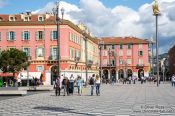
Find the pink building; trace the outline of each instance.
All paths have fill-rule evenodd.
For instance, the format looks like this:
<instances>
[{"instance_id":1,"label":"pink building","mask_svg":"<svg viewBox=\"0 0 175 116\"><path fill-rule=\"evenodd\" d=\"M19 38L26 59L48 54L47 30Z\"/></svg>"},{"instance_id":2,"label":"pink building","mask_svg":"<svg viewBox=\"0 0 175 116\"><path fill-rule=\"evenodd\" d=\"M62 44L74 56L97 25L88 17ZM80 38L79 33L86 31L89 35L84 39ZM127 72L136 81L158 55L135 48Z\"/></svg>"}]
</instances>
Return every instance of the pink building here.
<instances>
[{"instance_id":1,"label":"pink building","mask_svg":"<svg viewBox=\"0 0 175 116\"><path fill-rule=\"evenodd\" d=\"M10 15L6 15L0 14L0 51L12 48L22 49L30 58L31 65L29 67L29 78L31 81L33 77L36 77L44 82L44 85L52 85L56 76L55 71L57 63L57 34L55 21L55 17L49 14L39 14L35 15L28 13L22 13L24 14ZM83 34L83 32L78 26L67 20L64 20L63 24L61 24L60 29L60 51L61 75L64 75L68 77L72 74L76 77L79 75L85 79L85 40ZM88 35L87 41L87 45L88 73L88 77L94 73L98 73L98 46L95 42L94 38ZM24 70L18 73L17 77L24 81L26 83L27 76L27 72L28 71ZM0 76L5 76L1 71Z\"/></svg>"},{"instance_id":2,"label":"pink building","mask_svg":"<svg viewBox=\"0 0 175 116\"><path fill-rule=\"evenodd\" d=\"M148 78L149 72L148 52L148 41L141 39L140 39L133 37L124 37L126 38L118 37L103 37L98 40L98 44L99 42L101 46L101 52L102 62L101 67L102 65L102 71L104 75L105 78L110 79L112 76L116 78L117 80L126 77L135 76L140 78L142 76L140 75L147 76Z\"/></svg>"}]
</instances>

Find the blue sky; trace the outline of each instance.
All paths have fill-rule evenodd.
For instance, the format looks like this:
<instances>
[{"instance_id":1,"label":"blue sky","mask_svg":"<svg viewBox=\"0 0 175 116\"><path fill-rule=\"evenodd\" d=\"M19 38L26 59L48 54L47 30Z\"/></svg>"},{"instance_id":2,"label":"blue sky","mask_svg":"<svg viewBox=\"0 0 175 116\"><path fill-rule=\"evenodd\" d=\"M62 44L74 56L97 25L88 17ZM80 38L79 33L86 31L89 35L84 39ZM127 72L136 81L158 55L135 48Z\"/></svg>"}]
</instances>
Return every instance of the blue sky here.
<instances>
[{"instance_id":1,"label":"blue sky","mask_svg":"<svg viewBox=\"0 0 175 116\"><path fill-rule=\"evenodd\" d=\"M1 0L0 1L2 1L6 4L4 6L0 8L0 13L3 14L16 14L18 13L25 12L26 10L30 10L31 11L39 9L45 6L48 2L53 2L58 0ZM153 1L151 0L100 0L106 7L111 8L115 7L117 5L123 5L131 8L136 10L142 5L146 3L150 3ZM69 3L74 4L77 6L79 6L79 1L81 0L62 0Z\"/></svg>"},{"instance_id":2,"label":"blue sky","mask_svg":"<svg viewBox=\"0 0 175 116\"><path fill-rule=\"evenodd\" d=\"M60 5L65 8L65 14L64 18L69 20L76 24L83 22L87 26L94 36L99 37L113 36L117 37L121 37L132 36L143 39L150 39L151 37L155 38L155 18L152 11L152 5L154 0L63 0ZM162 53L167 52L171 47L175 45L175 12L174 14L175 8L175 0L158 0L161 12L162 15L158 17L159 23L159 52ZM0 0L0 14L16 14L28 11L32 11L32 13L39 13L52 12L54 4L57 0Z\"/></svg>"}]
</instances>

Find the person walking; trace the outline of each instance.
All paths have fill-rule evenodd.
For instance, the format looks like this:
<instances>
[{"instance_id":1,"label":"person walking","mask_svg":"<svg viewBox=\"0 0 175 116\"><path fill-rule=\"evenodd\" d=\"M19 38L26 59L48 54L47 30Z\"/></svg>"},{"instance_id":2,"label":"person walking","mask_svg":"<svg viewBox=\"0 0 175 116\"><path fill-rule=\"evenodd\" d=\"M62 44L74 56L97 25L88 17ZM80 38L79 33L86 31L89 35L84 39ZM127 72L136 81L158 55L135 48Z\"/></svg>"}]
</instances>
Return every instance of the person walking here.
<instances>
[{"instance_id":1,"label":"person walking","mask_svg":"<svg viewBox=\"0 0 175 116\"><path fill-rule=\"evenodd\" d=\"M95 74L93 74L91 78L90 76L89 84L91 87L91 96L93 96L94 87L95 83Z\"/></svg>"},{"instance_id":2,"label":"person walking","mask_svg":"<svg viewBox=\"0 0 175 116\"><path fill-rule=\"evenodd\" d=\"M67 96L69 96L69 81L67 77L64 77L63 82L62 80L62 84L64 89L64 97L67 92Z\"/></svg>"},{"instance_id":3,"label":"person walking","mask_svg":"<svg viewBox=\"0 0 175 116\"><path fill-rule=\"evenodd\" d=\"M83 82L80 76L78 76L77 82L78 94L80 97L82 93L82 84Z\"/></svg>"},{"instance_id":4,"label":"person walking","mask_svg":"<svg viewBox=\"0 0 175 116\"><path fill-rule=\"evenodd\" d=\"M99 75L97 73L95 81L96 87L96 95L99 96L100 96L100 83L101 81Z\"/></svg>"},{"instance_id":5,"label":"person walking","mask_svg":"<svg viewBox=\"0 0 175 116\"><path fill-rule=\"evenodd\" d=\"M61 85L61 80L59 75L58 78L56 80L55 87L56 85L55 89L55 93L56 97L58 94L60 97Z\"/></svg>"},{"instance_id":6,"label":"person walking","mask_svg":"<svg viewBox=\"0 0 175 116\"><path fill-rule=\"evenodd\" d=\"M70 84L70 89L69 93L72 95L73 95L74 89L74 78L73 74L71 74L69 82Z\"/></svg>"},{"instance_id":7,"label":"person walking","mask_svg":"<svg viewBox=\"0 0 175 116\"><path fill-rule=\"evenodd\" d=\"M143 84L144 80L144 76L142 74L141 76L141 84Z\"/></svg>"},{"instance_id":8,"label":"person walking","mask_svg":"<svg viewBox=\"0 0 175 116\"><path fill-rule=\"evenodd\" d=\"M175 88L175 75L173 74L172 78L171 82L172 80L172 88L174 86Z\"/></svg>"}]
</instances>

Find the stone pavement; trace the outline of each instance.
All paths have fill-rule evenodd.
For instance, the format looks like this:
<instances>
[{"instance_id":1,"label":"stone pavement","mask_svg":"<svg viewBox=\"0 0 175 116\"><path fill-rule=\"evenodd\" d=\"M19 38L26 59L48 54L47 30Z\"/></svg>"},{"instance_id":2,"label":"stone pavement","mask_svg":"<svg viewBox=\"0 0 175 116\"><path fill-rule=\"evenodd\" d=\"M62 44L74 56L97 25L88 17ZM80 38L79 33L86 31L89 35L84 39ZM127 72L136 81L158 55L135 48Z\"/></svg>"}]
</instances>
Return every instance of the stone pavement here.
<instances>
[{"instance_id":1,"label":"stone pavement","mask_svg":"<svg viewBox=\"0 0 175 116\"><path fill-rule=\"evenodd\" d=\"M101 85L101 95L99 96L93 95L95 96L90 96L90 89L89 87L85 89L85 93L81 96L77 96L77 92L72 96L55 96L54 91L26 96L18 97L12 99L0 100L0 116L58 116L82 116L86 115L93 116L175 116L175 87L173 87L169 84L162 84L158 87L156 87L156 84L151 84L147 83L142 85L138 83L134 85L125 84L127 85L120 84L114 85Z\"/></svg>"}]
</instances>

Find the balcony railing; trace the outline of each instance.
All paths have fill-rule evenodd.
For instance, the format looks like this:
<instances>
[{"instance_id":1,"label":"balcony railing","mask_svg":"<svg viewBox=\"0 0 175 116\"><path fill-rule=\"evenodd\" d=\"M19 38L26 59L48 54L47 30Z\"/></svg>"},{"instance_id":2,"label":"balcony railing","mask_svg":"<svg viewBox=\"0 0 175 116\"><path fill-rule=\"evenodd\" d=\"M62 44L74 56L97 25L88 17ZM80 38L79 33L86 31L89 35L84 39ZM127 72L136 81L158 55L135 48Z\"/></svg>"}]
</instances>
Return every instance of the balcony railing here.
<instances>
[{"instance_id":1,"label":"balcony railing","mask_svg":"<svg viewBox=\"0 0 175 116\"><path fill-rule=\"evenodd\" d=\"M136 69L144 68L144 64L137 64L136 67Z\"/></svg>"},{"instance_id":2,"label":"balcony railing","mask_svg":"<svg viewBox=\"0 0 175 116\"><path fill-rule=\"evenodd\" d=\"M90 67L93 65L93 61L92 60L88 60L87 62L87 66Z\"/></svg>"}]
</instances>

